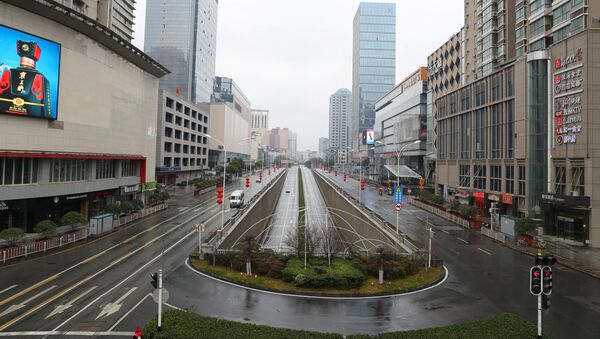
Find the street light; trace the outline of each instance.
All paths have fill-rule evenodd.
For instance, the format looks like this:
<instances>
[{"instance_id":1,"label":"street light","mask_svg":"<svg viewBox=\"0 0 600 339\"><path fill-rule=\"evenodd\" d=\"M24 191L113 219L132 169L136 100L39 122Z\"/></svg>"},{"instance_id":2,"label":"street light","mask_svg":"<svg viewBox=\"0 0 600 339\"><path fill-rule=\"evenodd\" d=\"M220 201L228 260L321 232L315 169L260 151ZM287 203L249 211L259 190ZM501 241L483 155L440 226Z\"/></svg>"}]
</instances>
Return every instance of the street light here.
<instances>
[{"instance_id":1,"label":"street light","mask_svg":"<svg viewBox=\"0 0 600 339\"><path fill-rule=\"evenodd\" d=\"M206 134L205 136L210 139L214 140L221 143L219 146L223 147L224 155L223 178L223 184L222 186L224 198L226 195L225 190L226 178L227 152L225 147L225 143L215 138L210 135ZM220 231L222 232L224 228L224 200L221 206L221 226Z\"/></svg>"}]
</instances>

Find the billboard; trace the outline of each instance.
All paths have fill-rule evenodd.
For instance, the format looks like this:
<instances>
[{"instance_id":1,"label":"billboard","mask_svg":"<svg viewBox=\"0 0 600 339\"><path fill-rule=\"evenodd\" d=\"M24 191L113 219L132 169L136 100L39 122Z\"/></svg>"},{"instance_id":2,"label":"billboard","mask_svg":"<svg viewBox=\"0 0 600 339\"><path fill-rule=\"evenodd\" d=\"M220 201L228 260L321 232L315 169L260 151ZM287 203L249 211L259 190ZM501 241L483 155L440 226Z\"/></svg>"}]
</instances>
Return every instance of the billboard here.
<instances>
[{"instance_id":1,"label":"billboard","mask_svg":"<svg viewBox=\"0 0 600 339\"><path fill-rule=\"evenodd\" d=\"M374 145L375 143L374 130L372 129L365 129L367 130L363 130L361 138L362 138L362 144L365 145Z\"/></svg>"},{"instance_id":2,"label":"billboard","mask_svg":"<svg viewBox=\"0 0 600 339\"><path fill-rule=\"evenodd\" d=\"M20 31L0 25L0 114L11 114L42 118L55 120L57 116L59 77L61 46L57 43Z\"/></svg>"}]
</instances>

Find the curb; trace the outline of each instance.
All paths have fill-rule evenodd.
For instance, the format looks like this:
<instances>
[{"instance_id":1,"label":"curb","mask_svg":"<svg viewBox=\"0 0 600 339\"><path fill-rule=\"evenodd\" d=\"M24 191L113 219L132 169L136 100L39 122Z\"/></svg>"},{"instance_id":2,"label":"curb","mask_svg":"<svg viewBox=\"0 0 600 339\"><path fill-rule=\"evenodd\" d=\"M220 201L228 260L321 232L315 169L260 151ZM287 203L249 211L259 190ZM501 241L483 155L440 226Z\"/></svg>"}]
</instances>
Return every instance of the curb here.
<instances>
[{"instance_id":1,"label":"curb","mask_svg":"<svg viewBox=\"0 0 600 339\"><path fill-rule=\"evenodd\" d=\"M187 267L199 274L221 282L223 282L240 288L253 290L259 292L270 293L284 296L310 298L323 299L345 300L368 299L377 299L390 297L394 297L412 294L427 290L443 284L449 275L448 269L444 266L444 274L440 275L435 281L419 288L409 289L403 292L397 293L384 293L362 294L357 294L339 295L324 293L303 293L291 291L284 291L266 288L260 288L241 284L222 277L216 276L204 271L190 263L190 258L188 257L185 262Z\"/></svg>"}]
</instances>

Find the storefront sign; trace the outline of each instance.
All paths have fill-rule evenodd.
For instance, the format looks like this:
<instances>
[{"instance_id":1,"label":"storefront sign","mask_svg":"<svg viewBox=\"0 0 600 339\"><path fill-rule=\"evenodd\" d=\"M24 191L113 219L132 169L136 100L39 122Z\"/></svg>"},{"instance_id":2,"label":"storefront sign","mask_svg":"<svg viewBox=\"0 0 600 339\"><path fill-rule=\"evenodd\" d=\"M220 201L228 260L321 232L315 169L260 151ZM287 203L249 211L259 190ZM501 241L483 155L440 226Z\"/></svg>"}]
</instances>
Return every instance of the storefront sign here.
<instances>
[{"instance_id":1,"label":"storefront sign","mask_svg":"<svg viewBox=\"0 0 600 339\"><path fill-rule=\"evenodd\" d=\"M513 201L513 197L511 195L507 194L503 194L502 197L502 202L503 204L507 204L512 205Z\"/></svg>"},{"instance_id":2,"label":"storefront sign","mask_svg":"<svg viewBox=\"0 0 600 339\"><path fill-rule=\"evenodd\" d=\"M8 207L4 201L0 201L0 211L8 210L9 209Z\"/></svg>"},{"instance_id":3,"label":"storefront sign","mask_svg":"<svg viewBox=\"0 0 600 339\"><path fill-rule=\"evenodd\" d=\"M87 194L82 194L80 195L70 196L66 197L66 200L73 200L87 198Z\"/></svg>"},{"instance_id":4,"label":"storefront sign","mask_svg":"<svg viewBox=\"0 0 600 339\"><path fill-rule=\"evenodd\" d=\"M181 171L181 166L174 166L170 167L166 166L158 166L160 167L156 167L156 172L163 173L172 173Z\"/></svg>"},{"instance_id":5,"label":"storefront sign","mask_svg":"<svg viewBox=\"0 0 600 339\"><path fill-rule=\"evenodd\" d=\"M586 196L571 196L559 195L552 193L541 193L540 198L542 202L549 203L559 204L563 205L567 207L584 207L589 208L590 204L590 197Z\"/></svg>"},{"instance_id":6,"label":"storefront sign","mask_svg":"<svg viewBox=\"0 0 600 339\"><path fill-rule=\"evenodd\" d=\"M554 66L556 71L554 75L554 126L555 142L559 145L577 143L577 135L582 132L584 128L583 122L582 95L581 97L583 82L583 53L580 48L574 53L570 54L563 58L559 58L555 59ZM575 62L580 64L573 65Z\"/></svg>"},{"instance_id":7,"label":"storefront sign","mask_svg":"<svg viewBox=\"0 0 600 339\"><path fill-rule=\"evenodd\" d=\"M141 184L142 191L152 191L157 189L157 182L155 181L151 182L148 182Z\"/></svg>"},{"instance_id":8,"label":"storefront sign","mask_svg":"<svg viewBox=\"0 0 600 339\"><path fill-rule=\"evenodd\" d=\"M140 184L138 184L134 185L122 186L120 187L121 191L121 195L129 193L133 193L141 191L140 190Z\"/></svg>"},{"instance_id":9,"label":"storefront sign","mask_svg":"<svg viewBox=\"0 0 600 339\"><path fill-rule=\"evenodd\" d=\"M496 194L488 194L488 200L498 202L500 201L500 197Z\"/></svg>"}]
</instances>

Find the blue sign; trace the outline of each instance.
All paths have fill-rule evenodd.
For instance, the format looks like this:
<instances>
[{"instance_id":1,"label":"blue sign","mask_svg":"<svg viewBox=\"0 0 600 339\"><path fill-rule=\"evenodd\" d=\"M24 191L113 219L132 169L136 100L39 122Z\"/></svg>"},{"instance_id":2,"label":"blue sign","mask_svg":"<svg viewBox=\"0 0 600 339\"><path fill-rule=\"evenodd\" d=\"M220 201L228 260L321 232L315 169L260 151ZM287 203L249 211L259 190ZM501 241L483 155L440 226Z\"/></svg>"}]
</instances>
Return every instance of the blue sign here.
<instances>
[{"instance_id":1,"label":"blue sign","mask_svg":"<svg viewBox=\"0 0 600 339\"><path fill-rule=\"evenodd\" d=\"M394 186L394 202L397 203L403 203L403 187L402 185L400 186Z\"/></svg>"}]
</instances>

